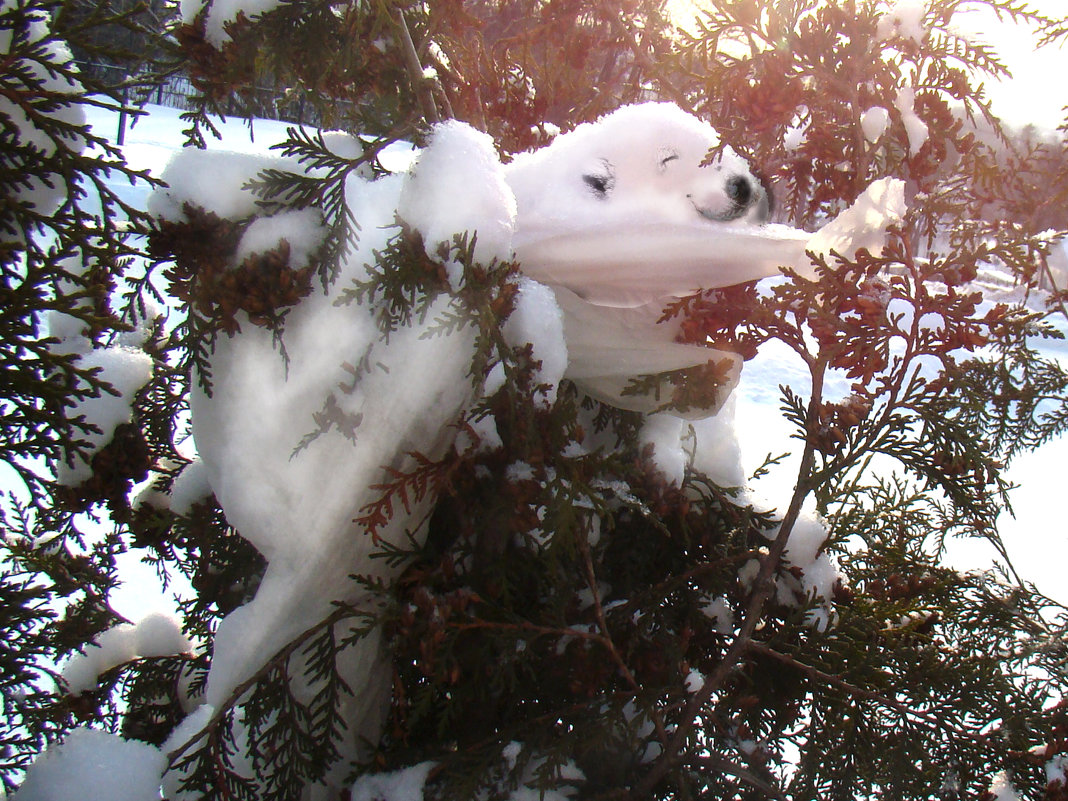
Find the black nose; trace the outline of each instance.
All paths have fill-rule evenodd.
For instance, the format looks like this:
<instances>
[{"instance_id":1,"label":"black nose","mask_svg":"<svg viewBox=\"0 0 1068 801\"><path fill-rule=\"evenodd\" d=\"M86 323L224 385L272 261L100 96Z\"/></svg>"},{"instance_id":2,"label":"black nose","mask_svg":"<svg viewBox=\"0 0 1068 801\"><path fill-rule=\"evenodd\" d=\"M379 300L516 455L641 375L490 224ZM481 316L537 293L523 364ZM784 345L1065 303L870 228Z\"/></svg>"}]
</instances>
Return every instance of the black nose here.
<instances>
[{"instance_id":1,"label":"black nose","mask_svg":"<svg viewBox=\"0 0 1068 801\"><path fill-rule=\"evenodd\" d=\"M736 206L744 207L748 207L752 201L753 197L753 190L750 182L746 177L740 176L734 176L728 180L726 187L726 194Z\"/></svg>"}]
</instances>

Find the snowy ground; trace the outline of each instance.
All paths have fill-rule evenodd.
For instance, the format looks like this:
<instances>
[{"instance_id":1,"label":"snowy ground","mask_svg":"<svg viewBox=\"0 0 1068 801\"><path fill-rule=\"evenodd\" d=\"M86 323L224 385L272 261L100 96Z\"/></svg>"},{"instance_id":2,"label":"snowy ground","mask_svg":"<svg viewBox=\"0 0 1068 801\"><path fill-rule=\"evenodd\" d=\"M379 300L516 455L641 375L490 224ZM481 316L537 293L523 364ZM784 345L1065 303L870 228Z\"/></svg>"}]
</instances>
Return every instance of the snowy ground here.
<instances>
[{"instance_id":1,"label":"snowy ground","mask_svg":"<svg viewBox=\"0 0 1068 801\"><path fill-rule=\"evenodd\" d=\"M1009 478L1022 486L1012 494L1016 519L1003 515L998 522L1010 554L1021 574L1049 596L1068 603L1068 591L1057 582L1068 550L1067 530L1059 504L1050 501L1065 483L1061 469L1068 453L1068 445L1063 438L1019 459L1010 469ZM768 347L754 360L746 364L736 395L736 417L745 470L750 474L769 453L781 453L792 429L779 413L779 384L787 384L804 394L808 381L802 365L785 347ZM184 124L174 108L149 107L151 113L126 130L124 151L131 166L159 174L172 154L181 147ZM127 582L113 600L117 610L134 620L147 613L172 608L153 571L131 559L123 566ZM262 153L286 137L286 123L258 120L251 131L245 122L233 119L220 125L224 141L210 141L209 148ZM953 542L949 555L952 564L965 570L991 567L993 550L981 542ZM787 501L795 473L796 461L787 461L759 483L758 492L768 499ZM97 130L114 138L118 130L118 115L90 109L90 120ZM144 204L148 188L124 184L120 191L130 203ZM1048 354L1068 361L1068 345L1062 342L1049 346ZM998 299L1009 291L993 280L983 289ZM406 154L399 154L394 168L402 167ZM828 389L845 393L844 386ZM1068 322L1061 325L1068 333Z\"/></svg>"}]
</instances>

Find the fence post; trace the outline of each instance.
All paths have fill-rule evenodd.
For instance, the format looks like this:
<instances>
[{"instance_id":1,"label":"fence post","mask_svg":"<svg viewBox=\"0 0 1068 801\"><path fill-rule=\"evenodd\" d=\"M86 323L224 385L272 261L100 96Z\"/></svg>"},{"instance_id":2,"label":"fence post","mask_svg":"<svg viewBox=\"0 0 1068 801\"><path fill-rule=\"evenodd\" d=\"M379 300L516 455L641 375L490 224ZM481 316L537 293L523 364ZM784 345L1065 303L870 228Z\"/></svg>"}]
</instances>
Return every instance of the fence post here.
<instances>
[{"instance_id":1,"label":"fence post","mask_svg":"<svg viewBox=\"0 0 1068 801\"><path fill-rule=\"evenodd\" d=\"M117 139L117 144L120 146L124 145L127 114L128 94L128 88L124 83L121 96L121 104L119 112Z\"/></svg>"}]
</instances>

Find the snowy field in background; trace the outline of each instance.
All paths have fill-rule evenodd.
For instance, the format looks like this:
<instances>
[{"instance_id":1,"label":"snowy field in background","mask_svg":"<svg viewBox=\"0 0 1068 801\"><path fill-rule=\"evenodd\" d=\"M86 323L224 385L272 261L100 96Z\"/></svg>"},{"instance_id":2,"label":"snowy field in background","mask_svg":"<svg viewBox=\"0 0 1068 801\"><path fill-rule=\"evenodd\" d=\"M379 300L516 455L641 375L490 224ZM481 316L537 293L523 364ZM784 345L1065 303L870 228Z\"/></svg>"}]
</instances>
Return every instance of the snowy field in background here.
<instances>
[{"instance_id":1,"label":"snowy field in background","mask_svg":"<svg viewBox=\"0 0 1068 801\"><path fill-rule=\"evenodd\" d=\"M998 522L1009 553L1021 575L1036 584L1041 592L1068 604L1068 591L1059 582L1065 556L1067 527L1056 496L1067 487L1062 468L1068 455L1068 445L1062 437L1033 453L1018 457L1007 477L1022 486L1011 494L1016 517L1002 516ZM736 422L745 472L750 475L769 453L777 455L799 443L790 439L791 427L779 412L780 384L789 385L802 394L808 394L808 378L803 365L789 350L774 343L745 365L740 384L735 392ZM182 146L184 125L175 109L149 105L150 113L126 129L124 152L131 167L159 175L173 153ZM127 583L115 593L113 604L117 611L136 621L149 612L174 610L172 602L162 590L154 571L131 556L122 567ZM272 145L285 140L287 123L257 119L251 129L242 119L216 123L223 135L222 142L210 138L208 148L266 154ZM788 500L797 464L797 458L787 460L756 485L757 492L782 508ZM984 569L992 566L994 550L980 541L953 541L949 552L950 563L962 569ZM118 131L118 115L96 109L87 110L97 132L115 139ZM1011 289L993 273L979 282L991 301L1016 299ZM125 183L114 185L128 202L144 207L149 188ZM1068 343L1054 342L1046 345L1046 354L1068 365ZM849 394L845 380L828 385L829 397ZM393 169L402 169L410 155L396 152L395 161L386 164ZM1060 328L1068 333L1068 322L1059 320Z\"/></svg>"}]
</instances>

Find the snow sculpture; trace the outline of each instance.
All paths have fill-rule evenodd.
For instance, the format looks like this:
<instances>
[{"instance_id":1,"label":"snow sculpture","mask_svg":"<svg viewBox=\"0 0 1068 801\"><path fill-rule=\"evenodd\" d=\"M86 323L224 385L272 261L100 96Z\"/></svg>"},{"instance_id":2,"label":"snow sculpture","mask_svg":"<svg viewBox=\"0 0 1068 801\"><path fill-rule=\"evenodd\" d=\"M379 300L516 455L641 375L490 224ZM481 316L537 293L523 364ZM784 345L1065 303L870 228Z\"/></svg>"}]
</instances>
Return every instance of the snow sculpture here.
<instances>
[{"instance_id":1,"label":"snow sculpture","mask_svg":"<svg viewBox=\"0 0 1068 801\"><path fill-rule=\"evenodd\" d=\"M458 122L439 126L411 172L370 181L352 174L346 189L347 205L360 226L358 248L329 290L318 288L291 311L284 329L288 367L270 333L240 317L240 334L220 337L211 360L213 393L193 393L193 432L204 469L230 523L265 555L269 566L253 600L224 618L216 635L205 701L216 709L234 701L235 691L282 647L330 614L334 601L363 602L350 573L390 577L395 568L368 557L376 546L352 521L373 497L385 465L403 470L413 450L435 459L448 448L457 430L452 425L474 398L464 375L474 347L472 331L424 338L424 331L452 300L439 297L425 321L382 338L369 309L335 302L339 290L367 275L366 265L385 244L396 212L423 235L429 254L456 232L478 231L481 259L518 257L526 277L519 310L505 335L523 342L531 338L554 383L564 375L598 397L647 412L656 405L649 398L624 399L620 392L633 376L707 363L710 358L734 359L733 381L740 365L732 355L672 342L674 331L655 325L660 299L776 274L781 263L805 270L805 249L847 251L876 244L887 222L901 213L901 183L876 184L851 212L816 235L766 224L767 196L742 159L728 149L708 166L701 163L718 140L713 129L669 104L648 104L619 110L503 167L489 138ZM155 196L152 207L162 218L181 219L185 201L240 220L256 208L246 182L267 166L300 171L298 165L190 151L178 155L163 176L171 188ZM342 652L342 670L357 693L344 713L355 736L376 741L388 703L390 671L375 634ZM410 508L378 532L385 539L400 544L427 509ZM339 423L307 441L315 415L328 405ZM326 141L348 154L360 145L354 138L333 134ZM242 243L242 253L274 245L259 225L254 243ZM311 241L321 234L313 220L304 232ZM558 306L536 282L552 287Z\"/></svg>"},{"instance_id":2,"label":"snow sculpture","mask_svg":"<svg viewBox=\"0 0 1068 801\"><path fill-rule=\"evenodd\" d=\"M695 410L686 417L704 418L717 411L737 383L742 363L737 355L698 346L675 343L676 327L656 323L668 299L780 274L779 265L789 265L805 274L810 263L804 251L852 253L860 247L877 248L888 223L900 218L905 206L901 181L877 181L857 203L865 213L833 222L815 235L782 225L765 224L770 206L766 192L745 161L728 146L708 165L705 156L721 142L713 127L665 102L624 107L592 124L584 124L540 150L520 155L504 170L518 205L514 248L525 274L554 288L563 315L570 362L565 374L589 394L618 407L652 413L664 402L653 396L622 393L635 377L727 360L729 380L721 387L714 407Z\"/></svg>"}]
</instances>

